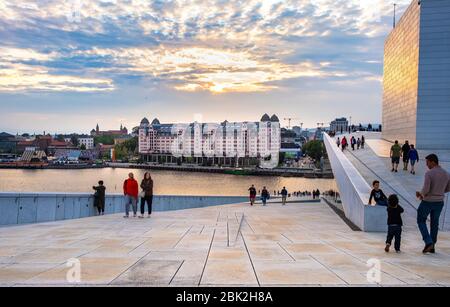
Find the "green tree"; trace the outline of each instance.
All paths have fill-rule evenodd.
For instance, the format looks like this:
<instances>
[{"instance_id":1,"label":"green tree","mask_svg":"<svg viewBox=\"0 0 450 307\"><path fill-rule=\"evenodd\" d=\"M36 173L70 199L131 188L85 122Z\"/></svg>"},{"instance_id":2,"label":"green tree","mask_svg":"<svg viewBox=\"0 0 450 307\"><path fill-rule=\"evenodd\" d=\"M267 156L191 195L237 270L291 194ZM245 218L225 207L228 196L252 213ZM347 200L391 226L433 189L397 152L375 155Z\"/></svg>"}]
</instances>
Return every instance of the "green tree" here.
<instances>
[{"instance_id":1,"label":"green tree","mask_svg":"<svg viewBox=\"0 0 450 307\"><path fill-rule=\"evenodd\" d=\"M57 140L63 142L61 141L65 141L64 135L60 134L57 136Z\"/></svg>"},{"instance_id":2,"label":"green tree","mask_svg":"<svg viewBox=\"0 0 450 307\"><path fill-rule=\"evenodd\" d=\"M74 146L78 146L79 144L78 136L74 134L74 135L71 136L71 142Z\"/></svg>"},{"instance_id":3,"label":"green tree","mask_svg":"<svg viewBox=\"0 0 450 307\"><path fill-rule=\"evenodd\" d=\"M325 155L325 150L323 142L319 140L311 140L303 145L302 150L305 153L310 157L316 160L317 161L319 161L321 157Z\"/></svg>"},{"instance_id":4,"label":"green tree","mask_svg":"<svg viewBox=\"0 0 450 307\"><path fill-rule=\"evenodd\" d=\"M114 137L112 136L106 135L102 135L104 136L96 136L94 137L94 141L95 145L101 144L108 145L113 145L114 143Z\"/></svg>"},{"instance_id":5,"label":"green tree","mask_svg":"<svg viewBox=\"0 0 450 307\"><path fill-rule=\"evenodd\" d=\"M86 150L86 145L85 144L81 144L80 149L82 150Z\"/></svg>"}]
</instances>

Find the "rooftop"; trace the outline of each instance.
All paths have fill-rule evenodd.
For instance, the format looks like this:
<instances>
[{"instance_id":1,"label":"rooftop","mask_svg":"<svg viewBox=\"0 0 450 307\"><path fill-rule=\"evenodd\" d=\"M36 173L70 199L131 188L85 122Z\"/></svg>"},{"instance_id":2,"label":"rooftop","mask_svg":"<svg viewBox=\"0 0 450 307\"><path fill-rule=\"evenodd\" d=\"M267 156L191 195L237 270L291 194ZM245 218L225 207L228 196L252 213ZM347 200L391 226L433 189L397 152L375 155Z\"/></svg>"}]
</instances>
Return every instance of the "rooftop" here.
<instances>
[{"instance_id":1,"label":"rooftop","mask_svg":"<svg viewBox=\"0 0 450 307\"><path fill-rule=\"evenodd\" d=\"M151 219L124 219L119 215L112 215L38 224L0 228L0 285L8 286L21 285L66 285L67 259L78 258L81 263L81 284L113 285L188 286L206 286L237 285L241 286L324 285L350 286L355 285L371 285L366 278L368 260L375 258L381 260L381 285L450 285L450 233L442 233L439 248L436 255L421 255L422 242L418 231L407 226L404 232L402 254L384 252L385 233L368 233L352 231L325 203L289 203L284 207L276 203L269 203L267 207L242 204L163 212L156 212Z\"/></svg>"}]
</instances>

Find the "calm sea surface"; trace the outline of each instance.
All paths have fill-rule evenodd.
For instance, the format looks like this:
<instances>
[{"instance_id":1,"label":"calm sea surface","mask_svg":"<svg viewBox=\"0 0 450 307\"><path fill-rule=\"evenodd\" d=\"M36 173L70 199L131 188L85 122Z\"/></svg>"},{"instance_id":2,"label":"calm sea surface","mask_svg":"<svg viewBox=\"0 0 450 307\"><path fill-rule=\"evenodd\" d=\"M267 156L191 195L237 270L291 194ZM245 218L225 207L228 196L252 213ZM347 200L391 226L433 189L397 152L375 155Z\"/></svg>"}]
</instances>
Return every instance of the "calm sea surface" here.
<instances>
[{"instance_id":1,"label":"calm sea surface","mask_svg":"<svg viewBox=\"0 0 450 307\"><path fill-rule=\"evenodd\" d=\"M271 191L280 190L284 185L291 192L296 191L318 189L322 191L337 188L334 179L318 179L271 177L243 176L219 174L165 171L153 170L151 174L154 181L154 194L185 195L246 195L248 187L253 183L258 190L265 186ZM0 169L0 192L92 192L92 185L96 185L98 180L104 180L108 193L122 193L122 184L131 170L139 181L143 178L145 170L139 170L103 168L104 169L62 170L44 170Z\"/></svg>"}]
</instances>

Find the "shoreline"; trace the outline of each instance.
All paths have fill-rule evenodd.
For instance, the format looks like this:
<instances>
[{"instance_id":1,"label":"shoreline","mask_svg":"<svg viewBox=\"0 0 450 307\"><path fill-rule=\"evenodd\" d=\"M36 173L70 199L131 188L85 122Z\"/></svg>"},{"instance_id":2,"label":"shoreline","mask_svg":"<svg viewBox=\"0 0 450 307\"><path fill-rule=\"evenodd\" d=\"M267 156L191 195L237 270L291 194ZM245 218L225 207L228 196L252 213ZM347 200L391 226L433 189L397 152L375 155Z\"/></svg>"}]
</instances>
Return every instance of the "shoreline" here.
<instances>
[{"instance_id":1,"label":"shoreline","mask_svg":"<svg viewBox=\"0 0 450 307\"><path fill-rule=\"evenodd\" d=\"M63 165L10 165L0 164L0 169L81 169L115 168L145 169L154 170L163 170L187 172L212 173L247 176L270 176L293 177L301 177L311 179L317 178L328 179L334 179L332 171L316 172L315 170L305 169L300 169L278 168L273 169L241 168L228 168L194 166L162 165L138 164L126 163L108 163L104 165L81 164Z\"/></svg>"}]
</instances>

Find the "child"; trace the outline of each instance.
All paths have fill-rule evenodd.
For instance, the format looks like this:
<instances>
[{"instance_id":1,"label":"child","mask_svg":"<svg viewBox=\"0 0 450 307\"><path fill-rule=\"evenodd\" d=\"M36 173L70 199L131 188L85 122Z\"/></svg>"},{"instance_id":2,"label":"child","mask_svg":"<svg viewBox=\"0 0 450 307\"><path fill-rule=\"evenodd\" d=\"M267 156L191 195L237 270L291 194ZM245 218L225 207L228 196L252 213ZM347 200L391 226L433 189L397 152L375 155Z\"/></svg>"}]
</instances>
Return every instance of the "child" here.
<instances>
[{"instance_id":1,"label":"child","mask_svg":"<svg viewBox=\"0 0 450 307\"><path fill-rule=\"evenodd\" d=\"M414 175L415 175L415 166L416 162L419 162L419 157L418 153L413 144L411 144L410 147L410 149L408 153L408 158L411 165L411 169L410 173Z\"/></svg>"},{"instance_id":2,"label":"child","mask_svg":"<svg viewBox=\"0 0 450 307\"><path fill-rule=\"evenodd\" d=\"M383 206L387 206L387 197L379 187L380 186L380 182L378 180L374 180L372 186L373 184L373 189L371 192L369 200L369 205L373 204L372 203L372 197L375 201L375 204L378 205Z\"/></svg>"},{"instance_id":3,"label":"child","mask_svg":"<svg viewBox=\"0 0 450 307\"><path fill-rule=\"evenodd\" d=\"M388 214L388 233L387 235L385 251L388 253L393 239L395 236L395 249L398 254L400 251L401 239L402 227L403 225L401 215L405 210L399 205L399 200L396 194L391 194L388 199L388 206L387 210Z\"/></svg>"}]
</instances>

